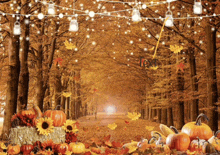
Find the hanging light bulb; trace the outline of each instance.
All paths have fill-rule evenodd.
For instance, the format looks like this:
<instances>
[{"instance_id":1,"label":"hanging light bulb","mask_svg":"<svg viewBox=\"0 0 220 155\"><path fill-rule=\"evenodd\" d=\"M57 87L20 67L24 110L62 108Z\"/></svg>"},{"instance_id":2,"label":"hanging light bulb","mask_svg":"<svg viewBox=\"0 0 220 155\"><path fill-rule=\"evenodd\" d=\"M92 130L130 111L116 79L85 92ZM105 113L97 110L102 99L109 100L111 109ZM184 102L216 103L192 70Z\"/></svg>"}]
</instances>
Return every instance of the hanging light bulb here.
<instances>
[{"instance_id":1,"label":"hanging light bulb","mask_svg":"<svg viewBox=\"0 0 220 155\"><path fill-rule=\"evenodd\" d=\"M172 12L170 10L166 12L165 19L166 21L165 24L166 27L170 27L174 26L173 23L173 19ZM166 20L166 19L167 19L168 20Z\"/></svg>"},{"instance_id":2,"label":"hanging light bulb","mask_svg":"<svg viewBox=\"0 0 220 155\"><path fill-rule=\"evenodd\" d=\"M16 21L14 24L13 33L15 35L21 35L21 31L20 22Z\"/></svg>"},{"instance_id":3,"label":"hanging light bulb","mask_svg":"<svg viewBox=\"0 0 220 155\"><path fill-rule=\"evenodd\" d=\"M78 31L78 23L76 19L72 19L70 22L69 31L74 32Z\"/></svg>"},{"instance_id":4,"label":"hanging light bulb","mask_svg":"<svg viewBox=\"0 0 220 155\"><path fill-rule=\"evenodd\" d=\"M48 14L53 15L55 14L55 9L54 4L51 0L48 6Z\"/></svg>"},{"instance_id":5,"label":"hanging light bulb","mask_svg":"<svg viewBox=\"0 0 220 155\"><path fill-rule=\"evenodd\" d=\"M132 20L133 22L137 22L141 21L141 18L140 13L138 9L134 8L132 14Z\"/></svg>"},{"instance_id":6,"label":"hanging light bulb","mask_svg":"<svg viewBox=\"0 0 220 155\"><path fill-rule=\"evenodd\" d=\"M201 0L198 2L195 1L194 3L193 10L194 14L202 14L202 7Z\"/></svg>"}]
</instances>

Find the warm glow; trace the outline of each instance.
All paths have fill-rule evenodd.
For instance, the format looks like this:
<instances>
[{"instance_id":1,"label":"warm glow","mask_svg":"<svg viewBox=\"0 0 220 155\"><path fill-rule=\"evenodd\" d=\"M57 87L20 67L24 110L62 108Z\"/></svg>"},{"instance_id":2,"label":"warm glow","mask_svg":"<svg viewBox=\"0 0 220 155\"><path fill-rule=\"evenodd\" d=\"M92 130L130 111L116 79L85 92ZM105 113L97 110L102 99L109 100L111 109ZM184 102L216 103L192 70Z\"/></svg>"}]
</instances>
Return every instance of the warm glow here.
<instances>
[{"instance_id":1,"label":"warm glow","mask_svg":"<svg viewBox=\"0 0 220 155\"><path fill-rule=\"evenodd\" d=\"M109 115L115 113L116 111L114 106L108 106L106 110L107 114Z\"/></svg>"}]
</instances>

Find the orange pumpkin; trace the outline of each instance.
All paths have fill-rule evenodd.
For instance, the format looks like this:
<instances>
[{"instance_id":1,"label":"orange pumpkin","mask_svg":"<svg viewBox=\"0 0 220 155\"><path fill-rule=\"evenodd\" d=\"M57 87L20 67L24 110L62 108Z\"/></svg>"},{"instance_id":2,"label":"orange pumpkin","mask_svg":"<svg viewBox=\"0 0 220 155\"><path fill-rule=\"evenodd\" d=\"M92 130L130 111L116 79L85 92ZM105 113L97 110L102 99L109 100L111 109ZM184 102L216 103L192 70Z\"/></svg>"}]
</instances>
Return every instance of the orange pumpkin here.
<instances>
[{"instance_id":1,"label":"orange pumpkin","mask_svg":"<svg viewBox=\"0 0 220 155\"><path fill-rule=\"evenodd\" d=\"M206 140L210 139L213 135L211 128L207 125L203 123L201 123L201 117L203 117L208 121L209 121L208 117L204 114L202 113L197 117L196 122L190 122L184 125L182 128L181 132L186 133L188 135L189 135L191 141L198 138Z\"/></svg>"},{"instance_id":2,"label":"orange pumpkin","mask_svg":"<svg viewBox=\"0 0 220 155\"><path fill-rule=\"evenodd\" d=\"M57 144L55 150L55 152L59 154L59 153L63 155L64 155L66 151L69 151L69 145L66 143L60 143L62 144Z\"/></svg>"},{"instance_id":3,"label":"orange pumpkin","mask_svg":"<svg viewBox=\"0 0 220 155\"><path fill-rule=\"evenodd\" d=\"M20 150L23 154L24 155L29 155L30 153L34 148L34 146L30 144L25 144L27 145L22 145L20 149Z\"/></svg>"},{"instance_id":4,"label":"orange pumpkin","mask_svg":"<svg viewBox=\"0 0 220 155\"><path fill-rule=\"evenodd\" d=\"M203 142L204 144L205 140L201 139L197 138L199 139L196 139L192 141L191 142L189 148L190 151L192 152L197 151L199 153L203 152L202 151Z\"/></svg>"},{"instance_id":5,"label":"orange pumpkin","mask_svg":"<svg viewBox=\"0 0 220 155\"><path fill-rule=\"evenodd\" d=\"M175 134L169 134L167 138L166 139L166 143L169 147L172 151L172 149L176 149L178 151L186 151L188 148L190 144L190 139L188 135L184 133L180 132L180 134L175 127L171 126L170 128L174 130L175 132Z\"/></svg>"},{"instance_id":6,"label":"orange pumpkin","mask_svg":"<svg viewBox=\"0 0 220 155\"><path fill-rule=\"evenodd\" d=\"M56 110L56 107L55 110L47 110L44 114L45 117L50 117L53 121L53 126L55 127L59 127L63 126L66 121L66 115L63 111L59 110Z\"/></svg>"},{"instance_id":7,"label":"orange pumpkin","mask_svg":"<svg viewBox=\"0 0 220 155\"><path fill-rule=\"evenodd\" d=\"M20 152L20 146L18 145L14 145L10 144L8 147L7 153L10 155L13 155L21 153Z\"/></svg>"}]
</instances>

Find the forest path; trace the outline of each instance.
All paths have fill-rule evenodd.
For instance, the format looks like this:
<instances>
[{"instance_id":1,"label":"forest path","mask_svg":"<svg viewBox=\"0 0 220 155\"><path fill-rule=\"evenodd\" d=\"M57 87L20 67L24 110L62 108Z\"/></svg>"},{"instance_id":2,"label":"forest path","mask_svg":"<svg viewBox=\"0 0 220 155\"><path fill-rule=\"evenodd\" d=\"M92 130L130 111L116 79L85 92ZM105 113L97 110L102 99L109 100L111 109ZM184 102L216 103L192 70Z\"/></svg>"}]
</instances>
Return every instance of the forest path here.
<instances>
[{"instance_id":1,"label":"forest path","mask_svg":"<svg viewBox=\"0 0 220 155\"><path fill-rule=\"evenodd\" d=\"M125 143L127 142L131 142L131 140L139 141L141 137L149 139L150 135L150 131L146 130L146 126L152 126L154 127L154 131L160 131L159 127L159 123L153 122L146 120L139 119L135 121L130 120L125 114L121 113L119 113L108 115L104 113L98 113L97 115L97 119L95 119L95 116L88 116L82 117L78 119L79 125L78 140L83 142L87 142L88 141L92 138L96 138L102 140L104 136L112 135L111 136L111 141L121 142ZM116 123L117 125L116 129L112 130L108 128L108 124L113 124L111 123ZM125 123L125 121L129 121L129 124Z\"/></svg>"}]
</instances>

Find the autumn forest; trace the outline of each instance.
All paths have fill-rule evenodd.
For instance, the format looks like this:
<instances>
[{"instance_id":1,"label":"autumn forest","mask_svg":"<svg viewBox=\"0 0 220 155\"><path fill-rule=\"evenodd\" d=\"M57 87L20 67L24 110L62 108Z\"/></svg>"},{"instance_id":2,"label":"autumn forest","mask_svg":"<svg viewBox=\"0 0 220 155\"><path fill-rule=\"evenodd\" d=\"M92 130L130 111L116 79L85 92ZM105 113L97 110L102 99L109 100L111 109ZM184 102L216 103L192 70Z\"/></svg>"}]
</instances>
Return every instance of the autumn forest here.
<instances>
[{"instance_id":1,"label":"autumn forest","mask_svg":"<svg viewBox=\"0 0 220 155\"><path fill-rule=\"evenodd\" d=\"M159 123L169 126L175 126L179 131L186 123L195 121L198 115L202 113L206 115L209 121L202 120L215 132L219 130L218 115L219 117L220 70L220 2L216 0L204 0L196 2L189 0L169 0L165 1L157 0L150 1L146 0L58 0L0 0L0 95L1 115L4 119L1 138L6 140L13 126L12 119L15 115L25 110L33 108L38 117L43 116L44 111L56 109L63 112L68 120L76 120L86 116L94 116L97 120L97 113L105 111L105 106L112 105L121 113L138 113L141 119ZM196 6L202 12L196 12Z\"/></svg>"}]
</instances>

